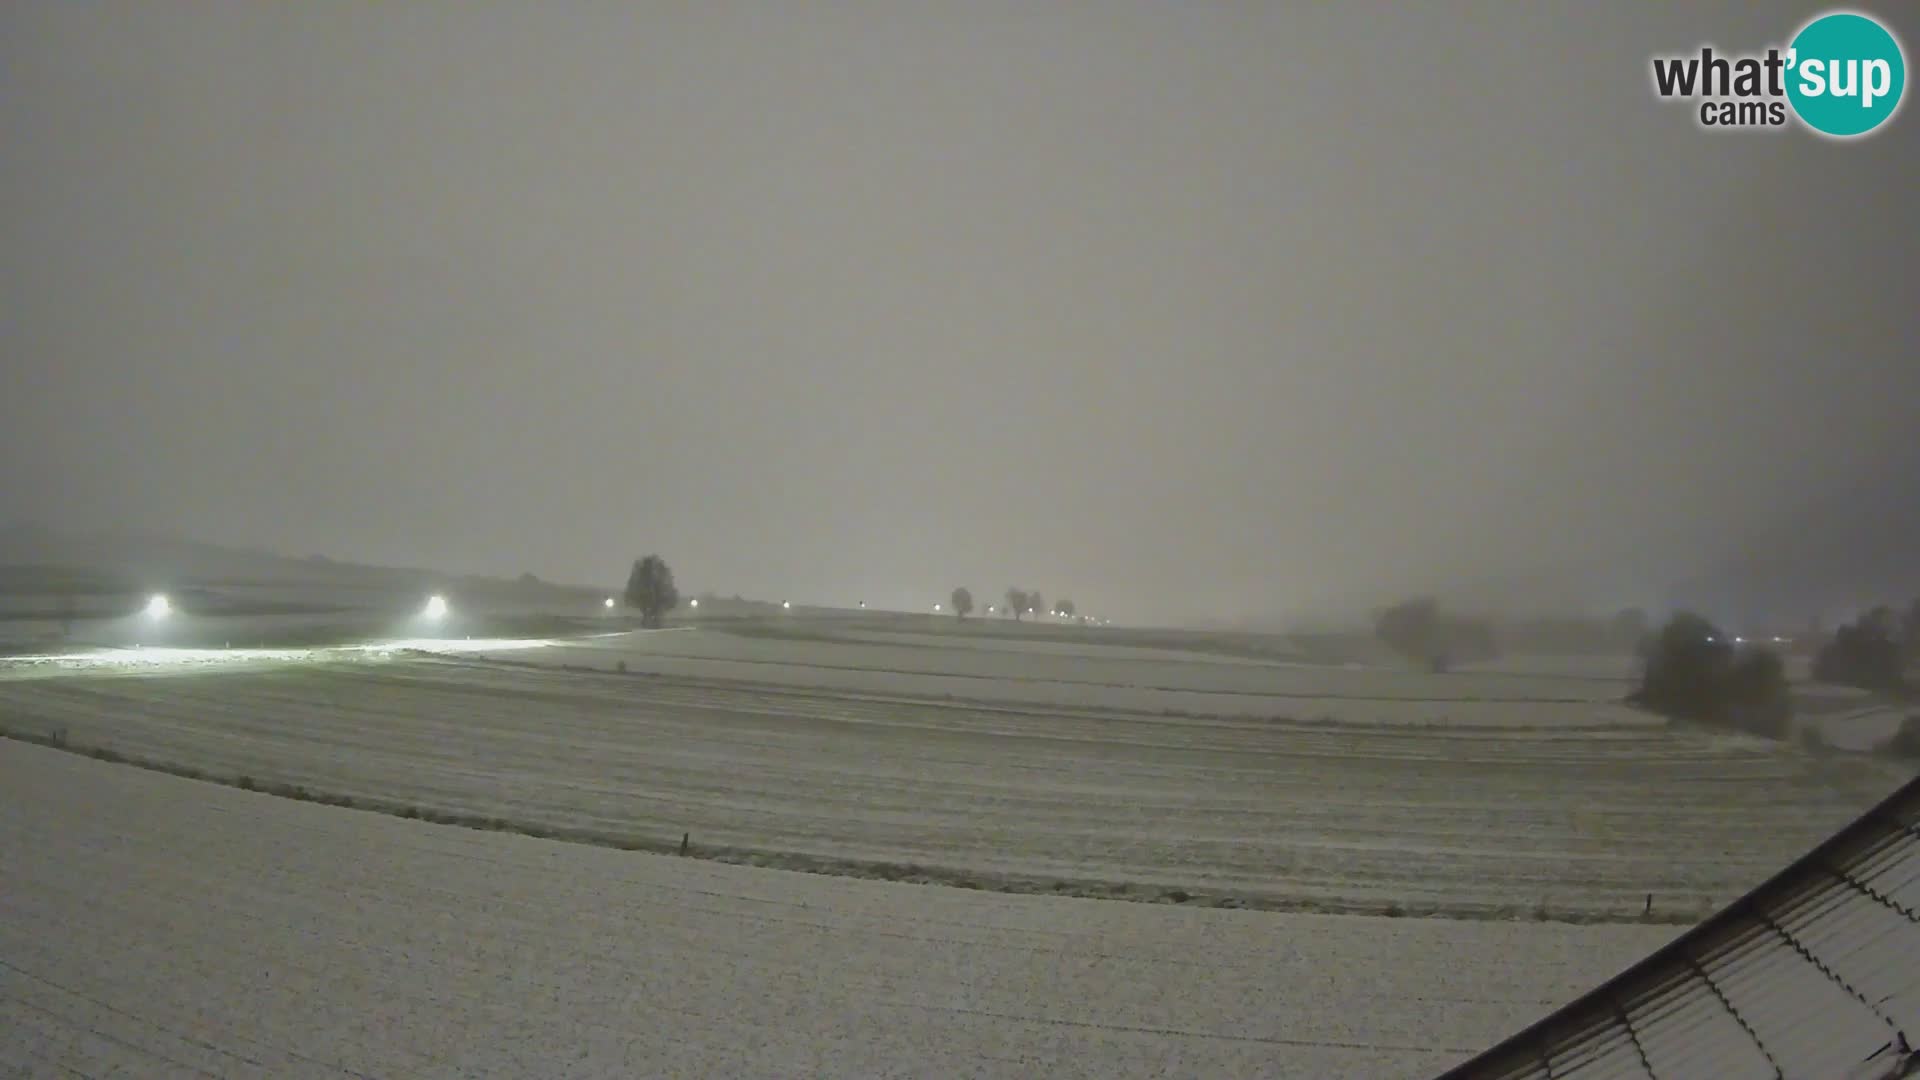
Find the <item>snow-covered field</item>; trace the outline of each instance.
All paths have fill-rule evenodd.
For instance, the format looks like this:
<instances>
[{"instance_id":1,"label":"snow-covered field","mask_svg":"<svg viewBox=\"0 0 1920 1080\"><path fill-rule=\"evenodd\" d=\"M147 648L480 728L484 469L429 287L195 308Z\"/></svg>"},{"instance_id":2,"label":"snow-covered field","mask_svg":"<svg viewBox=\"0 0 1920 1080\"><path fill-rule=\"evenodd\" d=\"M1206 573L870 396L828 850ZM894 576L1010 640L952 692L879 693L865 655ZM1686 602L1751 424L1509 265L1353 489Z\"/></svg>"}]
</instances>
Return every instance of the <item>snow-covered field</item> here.
<instances>
[{"instance_id":1,"label":"snow-covered field","mask_svg":"<svg viewBox=\"0 0 1920 1080\"><path fill-rule=\"evenodd\" d=\"M1146 1076L1413 1077L1429 1075L1528 1022L1667 940L1673 928L1293 915L1020 896L789 873L467 830L279 799L0 740L0 1075L299 1077L365 1076L1090 1077Z\"/></svg>"},{"instance_id":2,"label":"snow-covered field","mask_svg":"<svg viewBox=\"0 0 1920 1080\"><path fill-rule=\"evenodd\" d=\"M1892 788L1899 776L1877 762L1815 759L1788 745L1664 726L1605 700L1616 688L1600 676L1489 672L1448 675L1128 654L1097 645L1020 650L917 634L915 642L824 640L707 628L592 639L435 658L342 651L186 668L0 663L0 725L211 774L561 831L660 850L689 832L697 849L777 865L969 883L992 888L1317 909L1521 917L1621 918L1639 913L1650 891L1659 916L1686 919L1733 898ZM1183 694L1203 710L1160 705L1159 694Z\"/></svg>"},{"instance_id":3,"label":"snow-covered field","mask_svg":"<svg viewBox=\"0 0 1920 1080\"><path fill-rule=\"evenodd\" d=\"M1439 723L1516 726L1623 727L1656 722L1617 703L1629 687L1624 676L1536 674L1507 668L1439 676L1405 667L1369 667L1251 660L1214 654L1087 643L1078 645L973 634L947 620L948 633L890 634L841 629L829 624L771 620L739 631L693 627L683 631L598 638L543 650L532 662L610 670L624 663L630 672L771 683L784 686L1080 708L1368 723Z\"/></svg>"}]
</instances>

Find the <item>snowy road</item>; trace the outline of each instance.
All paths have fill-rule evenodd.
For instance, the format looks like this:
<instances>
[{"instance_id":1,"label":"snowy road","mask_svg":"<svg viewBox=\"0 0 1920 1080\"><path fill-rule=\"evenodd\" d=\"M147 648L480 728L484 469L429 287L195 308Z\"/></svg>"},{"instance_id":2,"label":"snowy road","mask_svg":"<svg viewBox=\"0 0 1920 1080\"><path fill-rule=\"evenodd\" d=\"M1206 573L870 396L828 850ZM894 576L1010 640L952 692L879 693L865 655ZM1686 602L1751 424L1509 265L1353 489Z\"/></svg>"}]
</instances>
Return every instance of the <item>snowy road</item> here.
<instances>
[{"instance_id":1,"label":"snowy road","mask_svg":"<svg viewBox=\"0 0 1920 1080\"><path fill-rule=\"evenodd\" d=\"M1505 1034L1664 941L1673 929L1270 914L1008 895L787 873L479 832L285 800L0 740L0 1075L295 1077L610 1076L1302 1076L1422 1077Z\"/></svg>"}]
</instances>

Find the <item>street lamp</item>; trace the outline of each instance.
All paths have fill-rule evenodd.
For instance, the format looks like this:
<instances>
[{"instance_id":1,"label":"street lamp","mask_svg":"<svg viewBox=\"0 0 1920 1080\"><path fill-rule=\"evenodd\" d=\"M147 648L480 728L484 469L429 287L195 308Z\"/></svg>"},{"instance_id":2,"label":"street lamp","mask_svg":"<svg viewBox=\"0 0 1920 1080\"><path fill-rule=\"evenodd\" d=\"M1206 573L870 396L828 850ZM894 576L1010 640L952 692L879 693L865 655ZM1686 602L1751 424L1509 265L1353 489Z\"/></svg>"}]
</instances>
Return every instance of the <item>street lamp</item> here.
<instances>
[{"instance_id":1,"label":"street lamp","mask_svg":"<svg viewBox=\"0 0 1920 1080\"><path fill-rule=\"evenodd\" d=\"M155 593L149 599L144 610L146 615L152 618L163 618L171 614L171 607L169 599L165 594Z\"/></svg>"}]
</instances>

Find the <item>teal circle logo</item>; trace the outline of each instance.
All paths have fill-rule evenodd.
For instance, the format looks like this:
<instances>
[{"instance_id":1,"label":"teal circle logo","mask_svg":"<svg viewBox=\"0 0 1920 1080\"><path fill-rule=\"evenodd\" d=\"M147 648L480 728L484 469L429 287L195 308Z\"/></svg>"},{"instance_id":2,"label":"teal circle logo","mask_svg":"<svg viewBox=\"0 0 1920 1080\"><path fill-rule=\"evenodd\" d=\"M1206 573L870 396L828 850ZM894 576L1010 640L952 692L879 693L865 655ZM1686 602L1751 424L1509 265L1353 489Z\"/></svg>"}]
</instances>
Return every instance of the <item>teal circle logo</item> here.
<instances>
[{"instance_id":1,"label":"teal circle logo","mask_svg":"<svg viewBox=\"0 0 1920 1080\"><path fill-rule=\"evenodd\" d=\"M1839 12L1818 17L1801 29L1790 44L1787 96L1797 116L1812 129L1828 136L1844 138L1866 134L1886 122L1897 110L1904 94L1905 66L1903 53L1892 33L1873 18L1850 12Z\"/></svg>"}]
</instances>

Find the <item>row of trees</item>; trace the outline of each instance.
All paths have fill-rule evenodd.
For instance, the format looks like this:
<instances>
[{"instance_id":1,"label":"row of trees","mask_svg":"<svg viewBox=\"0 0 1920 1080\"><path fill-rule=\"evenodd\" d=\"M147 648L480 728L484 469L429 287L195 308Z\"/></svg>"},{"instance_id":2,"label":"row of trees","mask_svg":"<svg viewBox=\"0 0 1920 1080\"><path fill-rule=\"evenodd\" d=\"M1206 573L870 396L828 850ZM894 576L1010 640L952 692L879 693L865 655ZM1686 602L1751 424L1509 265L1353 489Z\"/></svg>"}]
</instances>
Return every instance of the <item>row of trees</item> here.
<instances>
[{"instance_id":1,"label":"row of trees","mask_svg":"<svg viewBox=\"0 0 1920 1080\"><path fill-rule=\"evenodd\" d=\"M1004 596L1005 606L1000 613L1004 618L1010 616L1017 621L1025 614L1048 611L1070 619L1078 613L1072 600L1062 599L1053 608L1048 609L1042 593L1037 590L1026 590L1016 587L1009 587Z\"/></svg>"},{"instance_id":2,"label":"row of trees","mask_svg":"<svg viewBox=\"0 0 1920 1080\"><path fill-rule=\"evenodd\" d=\"M1679 612L1647 640L1641 651L1644 665L1641 683L1628 700L1665 715L1719 725L1774 738L1786 738L1792 727L1789 687L1782 659L1770 647L1742 644L1699 614ZM1898 620L1888 608L1875 608L1841 629L1816 652L1814 679L1898 694L1906 692L1905 667L1920 654L1920 603ZM1881 746L1883 752L1904 756L1920 756L1920 715L1907 717L1895 736ZM1820 745L1817 729L1808 729L1809 742Z\"/></svg>"},{"instance_id":3,"label":"row of trees","mask_svg":"<svg viewBox=\"0 0 1920 1080\"><path fill-rule=\"evenodd\" d=\"M1044 605L1044 598L1040 592L1011 587L1005 593L1005 607L998 612L1004 617L1012 617L1017 621L1025 614L1038 612ZM972 614L975 609L974 597L968 587L962 586L954 589L950 597L952 608L959 617L965 618ZM1051 611L1065 617L1074 617L1077 612L1072 600L1062 599Z\"/></svg>"},{"instance_id":4,"label":"row of trees","mask_svg":"<svg viewBox=\"0 0 1920 1080\"><path fill-rule=\"evenodd\" d=\"M640 610L644 627L659 627L666 614L678 606L680 598L670 568L660 556L651 554L634 561L624 594L625 606ZM1017 620L1026 612L1039 610L1044 603L1040 592L1009 588L1006 595L1007 605L1006 613ZM970 616L975 610L974 597L968 588L962 586L954 589L950 597L953 610L961 619ZM1072 601L1063 599L1053 610L1067 618L1077 613Z\"/></svg>"}]
</instances>

